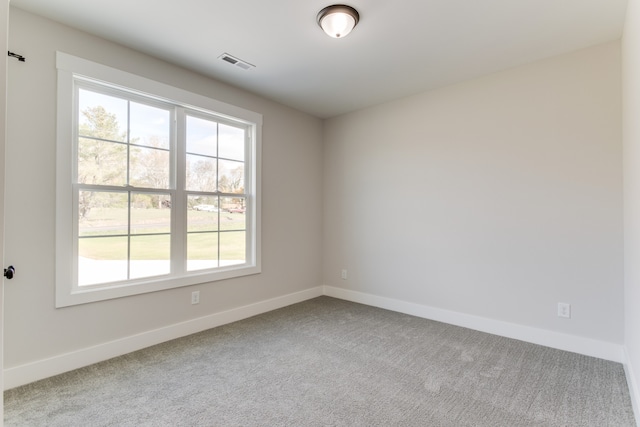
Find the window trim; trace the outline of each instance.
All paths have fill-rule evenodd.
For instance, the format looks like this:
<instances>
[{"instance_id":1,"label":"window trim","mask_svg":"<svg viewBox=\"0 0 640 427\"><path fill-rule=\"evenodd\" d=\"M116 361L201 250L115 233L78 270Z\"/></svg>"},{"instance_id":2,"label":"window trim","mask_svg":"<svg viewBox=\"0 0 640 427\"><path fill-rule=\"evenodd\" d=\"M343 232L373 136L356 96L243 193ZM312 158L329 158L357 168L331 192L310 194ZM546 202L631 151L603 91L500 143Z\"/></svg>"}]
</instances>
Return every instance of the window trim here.
<instances>
[{"instance_id":1,"label":"window trim","mask_svg":"<svg viewBox=\"0 0 640 427\"><path fill-rule=\"evenodd\" d=\"M56 52L56 63L58 73L56 187L56 308L193 285L261 273L261 149L262 115L245 109L143 77L60 52ZM251 142L246 159L246 183L252 187L246 191L249 204L253 208L246 211L247 243L254 243L248 246L247 263L240 265L219 268L214 271L190 271L181 276L145 278L101 286L95 285L84 288L74 286L74 265L73 238L74 234L73 217L73 129L74 93L74 79L83 77L103 83L107 86L119 87L162 102L169 102L194 111L211 112L224 119L249 125Z\"/></svg>"}]
</instances>

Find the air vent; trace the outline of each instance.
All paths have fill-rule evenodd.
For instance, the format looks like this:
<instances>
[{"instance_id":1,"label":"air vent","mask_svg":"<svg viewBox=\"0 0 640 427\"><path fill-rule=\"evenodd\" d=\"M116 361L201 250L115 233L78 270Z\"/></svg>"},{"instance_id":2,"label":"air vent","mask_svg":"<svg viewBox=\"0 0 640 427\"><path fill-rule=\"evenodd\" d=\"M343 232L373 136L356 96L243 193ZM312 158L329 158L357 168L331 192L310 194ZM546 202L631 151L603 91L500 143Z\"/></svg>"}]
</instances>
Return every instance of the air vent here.
<instances>
[{"instance_id":1,"label":"air vent","mask_svg":"<svg viewBox=\"0 0 640 427\"><path fill-rule=\"evenodd\" d=\"M226 55L222 57L223 60L235 65L238 61L231 57Z\"/></svg>"},{"instance_id":2,"label":"air vent","mask_svg":"<svg viewBox=\"0 0 640 427\"><path fill-rule=\"evenodd\" d=\"M222 60L238 67L244 70L248 70L256 66L226 53L221 54L218 58Z\"/></svg>"}]
</instances>

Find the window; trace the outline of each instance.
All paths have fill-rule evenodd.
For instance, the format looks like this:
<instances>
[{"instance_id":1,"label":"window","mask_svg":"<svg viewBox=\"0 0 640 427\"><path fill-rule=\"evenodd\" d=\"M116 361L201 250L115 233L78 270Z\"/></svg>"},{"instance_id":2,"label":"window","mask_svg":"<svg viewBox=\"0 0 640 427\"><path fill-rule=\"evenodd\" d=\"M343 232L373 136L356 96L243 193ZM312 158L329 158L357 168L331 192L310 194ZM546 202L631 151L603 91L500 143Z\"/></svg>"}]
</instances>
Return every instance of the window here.
<instances>
[{"instance_id":1,"label":"window","mask_svg":"<svg viewBox=\"0 0 640 427\"><path fill-rule=\"evenodd\" d=\"M60 307L252 274L260 272L259 251L259 147L261 115L59 52L57 57L58 75L57 242L56 304Z\"/></svg>"}]
</instances>

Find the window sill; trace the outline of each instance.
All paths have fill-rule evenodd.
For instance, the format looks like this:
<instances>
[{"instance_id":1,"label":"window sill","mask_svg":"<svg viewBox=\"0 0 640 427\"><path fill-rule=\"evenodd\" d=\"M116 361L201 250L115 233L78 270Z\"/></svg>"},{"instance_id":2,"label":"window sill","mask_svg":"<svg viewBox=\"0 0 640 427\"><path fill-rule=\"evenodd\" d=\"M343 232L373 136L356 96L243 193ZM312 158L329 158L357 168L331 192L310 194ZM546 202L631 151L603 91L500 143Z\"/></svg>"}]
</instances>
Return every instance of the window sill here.
<instances>
[{"instance_id":1,"label":"window sill","mask_svg":"<svg viewBox=\"0 0 640 427\"><path fill-rule=\"evenodd\" d=\"M180 277L159 276L132 281L128 281L120 285L114 283L99 285L78 287L69 293L62 287L57 287L56 300L56 308L60 308L70 306L107 300L176 288L218 281L258 274L262 272L259 266L249 266L245 264L219 269L214 272L192 272Z\"/></svg>"}]
</instances>

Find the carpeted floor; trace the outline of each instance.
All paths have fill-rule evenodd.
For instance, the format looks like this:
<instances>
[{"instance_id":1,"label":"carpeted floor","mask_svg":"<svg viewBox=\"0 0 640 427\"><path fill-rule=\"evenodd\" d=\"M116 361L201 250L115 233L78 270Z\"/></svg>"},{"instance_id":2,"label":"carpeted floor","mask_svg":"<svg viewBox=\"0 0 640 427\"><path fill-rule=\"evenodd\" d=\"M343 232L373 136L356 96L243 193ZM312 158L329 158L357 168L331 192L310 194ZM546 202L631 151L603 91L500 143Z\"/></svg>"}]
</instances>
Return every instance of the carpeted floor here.
<instances>
[{"instance_id":1,"label":"carpeted floor","mask_svg":"<svg viewBox=\"0 0 640 427\"><path fill-rule=\"evenodd\" d=\"M620 364L543 347L323 296L306 302L153 347L5 392L5 426L442 426L635 426L625 375Z\"/></svg>"}]
</instances>

